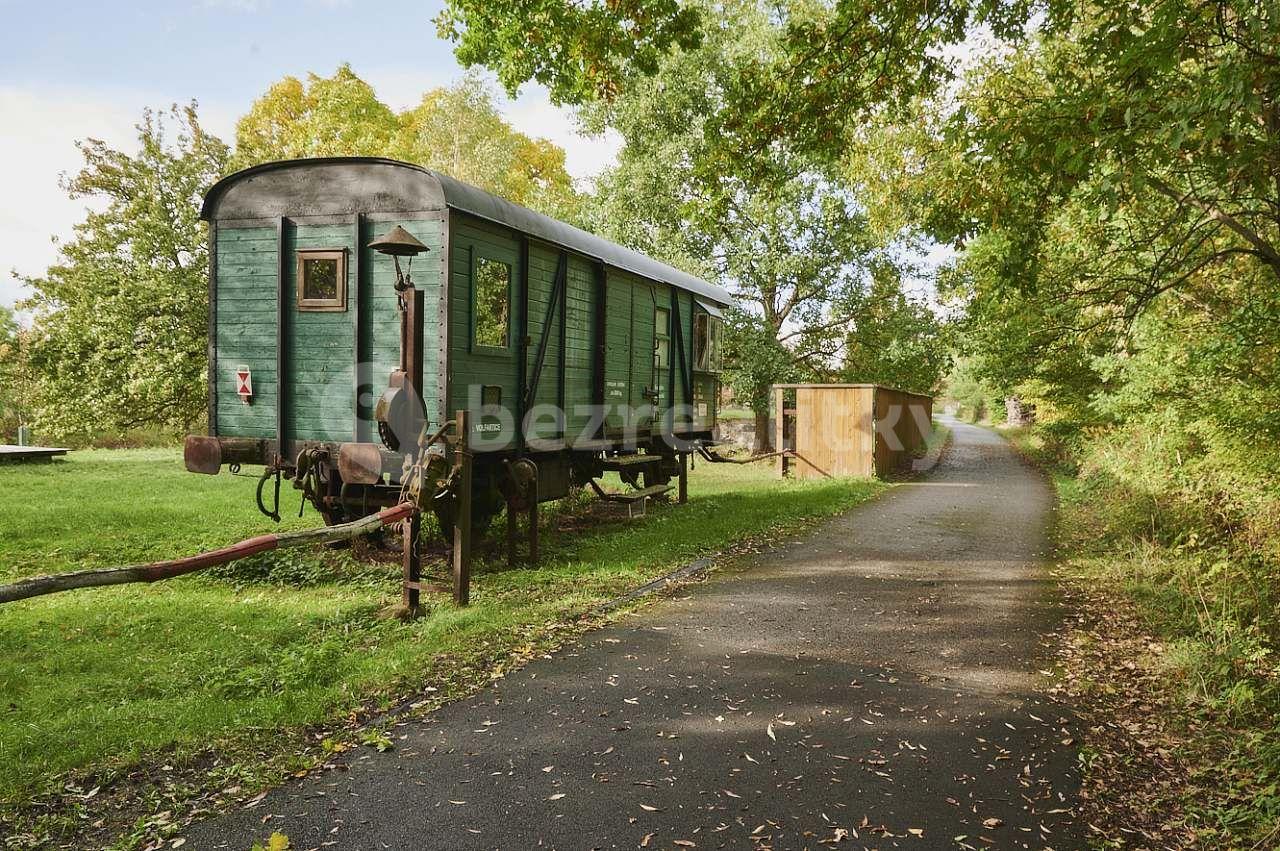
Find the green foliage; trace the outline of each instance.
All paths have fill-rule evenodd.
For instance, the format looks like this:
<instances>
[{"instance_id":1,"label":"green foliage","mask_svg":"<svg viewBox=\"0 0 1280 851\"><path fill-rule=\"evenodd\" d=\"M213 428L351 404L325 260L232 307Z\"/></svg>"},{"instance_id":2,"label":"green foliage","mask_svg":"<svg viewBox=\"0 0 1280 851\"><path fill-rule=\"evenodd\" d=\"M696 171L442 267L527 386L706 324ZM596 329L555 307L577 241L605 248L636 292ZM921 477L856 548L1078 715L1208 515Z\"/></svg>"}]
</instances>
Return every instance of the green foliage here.
<instances>
[{"instance_id":1,"label":"green foliage","mask_svg":"<svg viewBox=\"0 0 1280 851\"><path fill-rule=\"evenodd\" d=\"M1054 472L1059 494L1058 537L1066 568L1093 588L1128 596L1161 642L1152 646L1168 688L1177 696L1178 721L1194 730L1178 760L1205 775L1184 805L1200 847L1242 848L1263 847L1280 802L1276 784L1280 766L1274 747L1260 747L1280 730L1280 505L1280 452L1225 440L1199 423L1182 423L1174 410L1161 409L1134 416L1124 426L1084 431L1042 426L1011 433L1018 445Z\"/></svg>"},{"instance_id":2,"label":"green foliage","mask_svg":"<svg viewBox=\"0 0 1280 851\"><path fill-rule=\"evenodd\" d=\"M22 306L33 311L34 326L24 347L30 372L38 376L31 413L38 432L58 438L147 425L185 431L203 415L206 398L207 279L207 237L197 212L203 192L224 171L228 154L225 144L201 130L194 105L170 110L167 117L178 130L172 140L166 135L165 116L147 111L137 128L139 151L131 156L92 138L79 144L86 166L63 184L70 197L96 202L62 249L59 261L42 276L24 279L35 293Z\"/></svg>"},{"instance_id":3,"label":"green foliage","mask_svg":"<svg viewBox=\"0 0 1280 851\"><path fill-rule=\"evenodd\" d=\"M973 422L987 421L1001 406L1003 395L984 380L979 366L972 357L964 357L957 360L947 376L943 400L955 404L957 417Z\"/></svg>"},{"instance_id":4,"label":"green foliage","mask_svg":"<svg viewBox=\"0 0 1280 851\"><path fill-rule=\"evenodd\" d=\"M343 63L329 79L310 73L306 85L292 75L274 83L237 123L235 156L232 171L266 161L307 157L338 156L380 156L386 154L399 128L396 114L378 99L371 86L355 75L349 65Z\"/></svg>"},{"instance_id":5,"label":"green foliage","mask_svg":"<svg viewBox=\"0 0 1280 851\"><path fill-rule=\"evenodd\" d=\"M18 428L25 420L29 406L30 392L29 370L26 363L25 334L19 326L14 311L0 304L0 442L14 442Z\"/></svg>"},{"instance_id":6,"label":"green foliage","mask_svg":"<svg viewBox=\"0 0 1280 851\"><path fill-rule=\"evenodd\" d=\"M792 352L777 340L777 331L765 323L760 317L734 307L726 315L724 356L728 367L724 377L725 384L732 390L735 403L745 406L758 415L768 411L771 404L769 389L775 383L798 382L812 376L796 360Z\"/></svg>"},{"instance_id":7,"label":"green foliage","mask_svg":"<svg viewBox=\"0 0 1280 851\"><path fill-rule=\"evenodd\" d=\"M383 156L408 161L437 170L518 203L556 216L574 218L578 200L565 167L564 151L547 140L531 138L514 130L502 117L492 92L477 75L468 75L453 86L426 91L419 105L398 115L378 99L373 89L344 64L330 78L310 74L306 83L289 76L272 85L237 124L235 167L240 168L266 161L316 156Z\"/></svg>"},{"instance_id":8,"label":"green foliage","mask_svg":"<svg viewBox=\"0 0 1280 851\"><path fill-rule=\"evenodd\" d=\"M846 348L848 369L921 387L934 385L943 367L944 347L938 322L926 308L908 301L901 293L899 276L887 252L878 247L853 188L819 161L779 145L757 163L752 180L708 178L699 168L713 147L708 121L725 106L724 94L745 65L779 50L780 30L755 3L739 2L704 13L716 23L697 48L675 51L661 61L652 76L635 78L608 102L592 104L583 111L590 129L614 128L626 142L615 167L601 176L588 211L593 227L606 236L722 283L739 302L726 327L724 379L739 402L761 415L767 411L769 386L775 382L835 378Z\"/></svg>"},{"instance_id":9,"label":"green foliage","mask_svg":"<svg viewBox=\"0 0 1280 851\"><path fill-rule=\"evenodd\" d=\"M1174 405L1187 420L1205 418L1232 432L1274 435L1277 379L1280 195L1274 151L1280 143L1276 77L1261 70L1275 59L1280 20L1274 9L1222 2L1199 6L1175 0L1154 0L1137 19L1129 8L1090 4L1049 19L1039 37L993 55L972 72L951 109L927 127L884 129L891 140L863 158L898 176L880 197L887 207L907 198L886 220L912 221L938 238L963 244L963 260L948 282L950 294L967 307L968 347L979 355L988 380L1007 389L1030 381L1065 417L1082 422L1119 422L1154 405Z\"/></svg>"},{"instance_id":10,"label":"green foliage","mask_svg":"<svg viewBox=\"0 0 1280 851\"><path fill-rule=\"evenodd\" d=\"M549 0L534 3L451 0L438 20L441 36L456 41L458 59L465 65L481 64L492 68L510 92L531 79L545 84L559 102L611 101L659 74L670 53L694 51L705 42L722 38L743 18L765 18L776 35L770 51L746 52L717 85L718 101L708 114L710 146L700 165L711 176L759 174L768 168L767 152L774 144L835 160L861 122L885 110L909 104L913 96L934 91L951 79L950 67L940 47L962 41L973 24L984 24L1000 35L1015 35L1034 7L1025 0L981 0L938 3L927 0L841 0L832 4L795 0L779 3L737 2L714 4L699 0L643 0L586 4Z\"/></svg>"},{"instance_id":11,"label":"green foliage","mask_svg":"<svg viewBox=\"0 0 1280 851\"><path fill-rule=\"evenodd\" d=\"M868 294L853 308L841 369L841 380L853 383L872 383L924 393L932 393L937 389L950 364L948 329L927 304L909 297L902 290L897 268L879 263L872 271L872 283Z\"/></svg>"},{"instance_id":12,"label":"green foliage","mask_svg":"<svg viewBox=\"0 0 1280 851\"><path fill-rule=\"evenodd\" d=\"M546 86L556 102L580 102L593 98L607 98L618 92L622 80L633 74L652 74L669 47L693 48L700 39L700 16L697 9L676 0L628 0L605 3L581 3L568 0L449 0L437 21L441 37L457 41L456 56L463 66L485 65L493 69L512 95L526 81L534 80Z\"/></svg>"}]
</instances>

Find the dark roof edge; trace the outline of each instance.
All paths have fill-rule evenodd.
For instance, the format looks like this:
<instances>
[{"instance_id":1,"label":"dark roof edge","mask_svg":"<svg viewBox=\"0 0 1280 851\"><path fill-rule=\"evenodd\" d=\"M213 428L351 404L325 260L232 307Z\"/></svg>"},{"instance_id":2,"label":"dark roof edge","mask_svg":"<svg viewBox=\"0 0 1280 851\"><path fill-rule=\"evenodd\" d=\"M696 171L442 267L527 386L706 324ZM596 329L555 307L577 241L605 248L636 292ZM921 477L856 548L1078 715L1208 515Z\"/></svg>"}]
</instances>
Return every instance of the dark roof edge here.
<instances>
[{"instance_id":1,"label":"dark roof edge","mask_svg":"<svg viewBox=\"0 0 1280 851\"><path fill-rule=\"evenodd\" d=\"M320 157L269 162L247 168L220 179L206 193L200 212L201 219L209 220L218 201L230 186L251 175L304 164L313 165L364 163L396 166L420 172L438 183L449 207L518 231L555 245L572 250L624 271L667 283L725 305L732 304L732 298L726 290L669 265L573 226L511 202L471 185L415 164L383 157Z\"/></svg>"}]
</instances>

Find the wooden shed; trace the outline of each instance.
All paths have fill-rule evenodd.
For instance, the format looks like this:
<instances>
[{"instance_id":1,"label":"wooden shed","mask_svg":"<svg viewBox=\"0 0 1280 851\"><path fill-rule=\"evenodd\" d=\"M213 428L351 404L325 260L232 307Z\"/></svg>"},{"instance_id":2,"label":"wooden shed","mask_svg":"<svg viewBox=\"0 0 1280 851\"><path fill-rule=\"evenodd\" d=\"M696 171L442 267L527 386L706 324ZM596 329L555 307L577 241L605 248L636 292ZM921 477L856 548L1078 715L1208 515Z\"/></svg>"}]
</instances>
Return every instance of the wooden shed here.
<instances>
[{"instance_id":1,"label":"wooden shed","mask_svg":"<svg viewBox=\"0 0 1280 851\"><path fill-rule=\"evenodd\" d=\"M791 451L779 456L779 470L783 475L792 474L800 478L815 478L829 476L883 476L896 469L908 467L917 450L923 446L931 430L932 397L873 384L781 384L772 386L776 448Z\"/></svg>"}]
</instances>

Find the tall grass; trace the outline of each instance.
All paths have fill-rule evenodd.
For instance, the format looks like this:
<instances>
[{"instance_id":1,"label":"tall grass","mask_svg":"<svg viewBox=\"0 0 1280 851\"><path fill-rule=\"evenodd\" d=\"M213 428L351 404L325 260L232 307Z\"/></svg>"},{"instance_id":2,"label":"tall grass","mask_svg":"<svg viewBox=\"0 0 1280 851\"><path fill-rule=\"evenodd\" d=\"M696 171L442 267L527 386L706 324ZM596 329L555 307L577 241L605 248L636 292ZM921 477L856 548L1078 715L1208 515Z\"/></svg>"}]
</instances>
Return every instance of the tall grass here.
<instances>
[{"instance_id":1,"label":"tall grass","mask_svg":"<svg viewBox=\"0 0 1280 851\"><path fill-rule=\"evenodd\" d=\"M1123 427L1080 431L1053 425L1009 431L1022 450L1053 472L1060 498L1058 540L1067 564L1081 579L1131 599L1149 629L1162 638L1159 666L1188 727L1195 727L1189 761L1214 778L1185 806L1213 847L1246 847L1276 827L1280 812L1280 589L1280 466L1272 447L1250 446L1247 440L1178 424L1172 417L1155 416Z\"/></svg>"}]
</instances>

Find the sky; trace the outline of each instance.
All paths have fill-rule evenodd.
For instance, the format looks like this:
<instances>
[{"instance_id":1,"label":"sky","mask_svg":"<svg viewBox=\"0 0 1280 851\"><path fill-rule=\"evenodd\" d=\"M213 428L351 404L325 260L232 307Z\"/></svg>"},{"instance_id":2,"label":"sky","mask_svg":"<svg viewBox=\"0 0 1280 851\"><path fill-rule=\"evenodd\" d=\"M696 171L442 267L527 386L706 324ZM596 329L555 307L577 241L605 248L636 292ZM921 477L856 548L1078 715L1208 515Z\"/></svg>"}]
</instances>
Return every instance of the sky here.
<instances>
[{"instance_id":1,"label":"sky","mask_svg":"<svg viewBox=\"0 0 1280 851\"><path fill-rule=\"evenodd\" d=\"M451 83L463 74L449 43L438 38L433 20L441 5L436 0L359 2L355 0L145 0L129 3L71 1L54 5L0 0L0 18L6 38L0 56L0 304L11 305L25 293L14 274L39 274L58 257L54 239L69 237L87 202L69 200L59 186L60 174L76 172L82 161L74 142L91 136L131 151L136 147L134 127L146 107L159 108L196 99L203 127L231 142L236 120L270 84L285 76L329 75L345 61L395 110L415 106L424 91ZM543 89L530 85L503 106L507 120L524 133L550 139L566 150L568 171L584 182L610 164L621 144L616 136L579 136L572 112L552 105Z\"/></svg>"}]
</instances>

